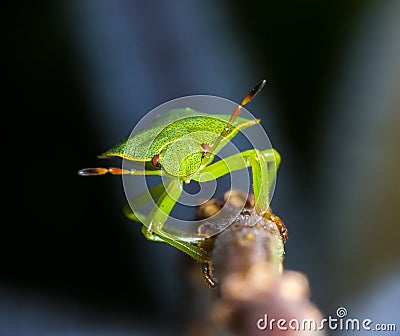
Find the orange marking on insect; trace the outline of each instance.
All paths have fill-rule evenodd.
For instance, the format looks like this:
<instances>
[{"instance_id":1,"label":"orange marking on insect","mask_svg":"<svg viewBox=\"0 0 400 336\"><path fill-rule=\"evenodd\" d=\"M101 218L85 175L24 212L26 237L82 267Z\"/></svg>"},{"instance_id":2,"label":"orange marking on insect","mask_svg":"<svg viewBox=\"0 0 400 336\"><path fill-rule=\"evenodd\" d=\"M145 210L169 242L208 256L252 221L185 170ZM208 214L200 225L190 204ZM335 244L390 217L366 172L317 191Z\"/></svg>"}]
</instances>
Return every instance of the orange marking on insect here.
<instances>
[{"instance_id":1,"label":"orange marking on insect","mask_svg":"<svg viewBox=\"0 0 400 336\"><path fill-rule=\"evenodd\" d=\"M263 217L273 222L276 226L277 227L283 241L285 243L288 237L288 231L285 224L283 222L280 218L272 213L273 212L268 211Z\"/></svg>"}]
</instances>

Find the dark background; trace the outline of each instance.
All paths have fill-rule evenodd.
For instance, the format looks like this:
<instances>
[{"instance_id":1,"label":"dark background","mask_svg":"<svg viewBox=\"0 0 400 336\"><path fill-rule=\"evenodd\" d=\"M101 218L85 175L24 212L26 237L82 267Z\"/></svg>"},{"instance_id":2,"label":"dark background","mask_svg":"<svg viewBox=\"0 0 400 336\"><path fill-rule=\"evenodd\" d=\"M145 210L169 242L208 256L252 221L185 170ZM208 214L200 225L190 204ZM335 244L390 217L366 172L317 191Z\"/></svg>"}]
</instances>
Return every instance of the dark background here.
<instances>
[{"instance_id":1,"label":"dark background","mask_svg":"<svg viewBox=\"0 0 400 336\"><path fill-rule=\"evenodd\" d=\"M211 94L238 101L260 78L267 78L270 86L251 103L250 111L261 119L275 148L281 153L283 160L272 205L289 227L285 267L303 272L309 277L313 301L327 314L335 315L337 306L346 306L353 315L399 323L393 315L400 303L392 298L399 293L400 224L398 219L399 189L399 99L400 49L398 40L400 7L396 1L307 1L265 2L213 1L193 2L175 1L165 4L91 0L8 4L5 12L3 120L6 153L3 157L2 192L3 208L8 214L1 224L0 313L0 335L93 334L100 330L106 334L140 334L178 330L181 319L196 309L187 297L188 287L180 265L188 261L170 246L144 241L138 224L126 220L120 211L125 199L119 177L81 178L76 173L79 168L99 165L97 155L124 137L149 110L170 99L191 94ZM383 310L377 308L392 297Z\"/></svg>"}]
</instances>

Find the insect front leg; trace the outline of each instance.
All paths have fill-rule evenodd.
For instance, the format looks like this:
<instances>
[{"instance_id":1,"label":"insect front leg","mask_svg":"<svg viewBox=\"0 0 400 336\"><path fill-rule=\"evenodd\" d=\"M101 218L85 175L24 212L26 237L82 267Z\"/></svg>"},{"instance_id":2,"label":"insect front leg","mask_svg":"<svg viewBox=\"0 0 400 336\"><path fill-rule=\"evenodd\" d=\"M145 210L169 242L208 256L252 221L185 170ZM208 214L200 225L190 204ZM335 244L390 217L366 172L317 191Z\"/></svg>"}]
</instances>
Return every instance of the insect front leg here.
<instances>
[{"instance_id":1,"label":"insect front leg","mask_svg":"<svg viewBox=\"0 0 400 336\"><path fill-rule=\"evenodd\" d=\"M156 203L144 221L145 226L142 228L142 232L147 239L154 241L163 241L186 253L196 260L201 262L206 260L207 256L205 251L199 247L189 242L183 241L179 237L165 231L163 227L168 218L169 215L180 196L183 188L182 181L178 178L173 178L168 184Z\"/></svg>"},{"instance_id":2,"label":"insect front leg","mask_svg":"<svg viewBox=\"0 0 400 336\"><path fill-rule=\"evenodd\" d=\"M126 217L132 220L139 222L144 223L146 216L141 213L142 212L137 211L133 211L130 204L134 204L134 209L140 209L147 204L155 200L165 192L165 188L163 183L157 184L159 185L154 186L131 199L129 201L123 208L123 211Z\"/></svg>"},{"instance_id":3,"label":"insect front leg","mask_svg":"<svg viewBox=\"0 0 400 336\"><path fill-rule=\"evenodd\" d=\"M255 208L258 213L262 215L268 210L270 200L269 193L276 175L277 170L280 164L280 155L276 150L272 149L261 151L257 149L252 149L232 155L206 167L202 170L199 176L192 179L201 182L206 182L217 178L227 174L230 172L240 170L246 168L251 167L253 180L253 188L255 203Z\"/></svg>"}]
</instances>

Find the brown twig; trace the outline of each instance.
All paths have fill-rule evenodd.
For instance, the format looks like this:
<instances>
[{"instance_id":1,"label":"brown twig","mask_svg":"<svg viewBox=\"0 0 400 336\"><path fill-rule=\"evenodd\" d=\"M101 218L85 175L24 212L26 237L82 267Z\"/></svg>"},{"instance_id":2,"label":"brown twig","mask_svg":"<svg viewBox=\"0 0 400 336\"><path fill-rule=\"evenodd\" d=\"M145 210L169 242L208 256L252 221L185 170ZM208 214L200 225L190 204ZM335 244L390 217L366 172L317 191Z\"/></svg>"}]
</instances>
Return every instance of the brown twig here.
<instances>
[{"instance_id":1,"label":"brown twig","mask_svg":"<svg viewBox=\"0 0 400 336\"><path fill-rule=\"evenodd\" d=\"M287 230L280 218L269 212L261 218L252 207L252 199L246 199L242 192L230 191L232 194L227 208L232 207L245 206L238 218L226 229L214 237L206 240L201 246L209 252L209 260L203 268L203 272L210 285L216 283L218 294L210 309L211 317L219 329L228 330L236 335L323 335L324 331L312 330L319 327L322 315L315 305L310 302L309 298L310 294L308 282L305 275L297 272L283 270L284 243L287 236ZM212 200L199 207L199 217L207 218L217 211L221 209L228 197L223 200ZM201 229L206 230L207 226Z\"/></svg>"}]
</instances>

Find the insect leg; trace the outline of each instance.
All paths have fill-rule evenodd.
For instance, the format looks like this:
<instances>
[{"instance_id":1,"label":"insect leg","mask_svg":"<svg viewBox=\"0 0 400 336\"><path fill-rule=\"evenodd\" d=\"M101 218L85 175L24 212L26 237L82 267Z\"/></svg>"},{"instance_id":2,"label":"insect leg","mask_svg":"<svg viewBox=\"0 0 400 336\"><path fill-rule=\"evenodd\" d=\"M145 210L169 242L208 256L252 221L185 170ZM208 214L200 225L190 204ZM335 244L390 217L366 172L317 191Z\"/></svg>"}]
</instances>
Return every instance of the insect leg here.
<instances>
[{"instance_id":1,"label":"insect leg","mask_svg":"<svg viewBox=\"0 0 400 336\"><path fill-rule=\"evenodd\" d=\"M252 168L253 184L253 189L255 201L255 209L260 215L267 211L269 204L269 192L276 174L277 169L280 163L280 156L278 152L272 149L261 151L257 149L252 149L232 155L204 168L199 176L192 179L201 182L206 182L217 178L229 173L230 172L250 167ZM269 163L275 163L276 163L269 166Z\"/></svg>"},{"instance_id":2,"label":"insect leg","mask_svg":"<svg viewBox=\"0 0 400 336\"><path fill-rule=\"evenodd\" d=\"M173 178L169 183L160 197L144 221L146 227L143 227L142 231L147 239L155 241L163 241L186 253L196 260L203 261L207 258L205 251L199 247L189 242L183 241L179 237L164 231L163 227L169 215L180 196L182 192L182 181L177 178Z\"/></svg>"},{"instance_id":3,"label":"insect leg","mask_svg":"<svg viewBox=\"0 0 400 336\"><path fill-rule=\"evenodd\" d=\"M268 176L268 182L271 187L274 181L281 162L281 157L279 153L274 149L266 149L268 150L261 151L260 154L264 157L267 164L270 163L276 163L274 164L269 165Z\"/></svg>"},{"instance_id":4,"label":"insect leg","mask_svg":"<svg viewBox=\"0 0 400 336\"><path fill-rule=\"evenodd\" d=\"M207 261L203 262L202 263L202 271L203 277L208 285L209 285L209 287L213 288L217 286L217 282L213 276L211 268L212 268L212 265Z\"/></svg>"},{"instance_id":5,"label":"insect leg","mask_svg":"<svg viewBox=\"0 0 400 336\"><path fill-rule=\"evenodd\" d=\"M126 217L132 220L139 222L144 223L146 216L141 213L137 211L134 212L129 204L134 204L136 209L141 209L143 206L156 199L165 191L164 185L165 184L161 183L157 185L150 188L150 189L146 190L137 196L133 198L123 207L123 211Z\"/></svg>"}]
</instances>

